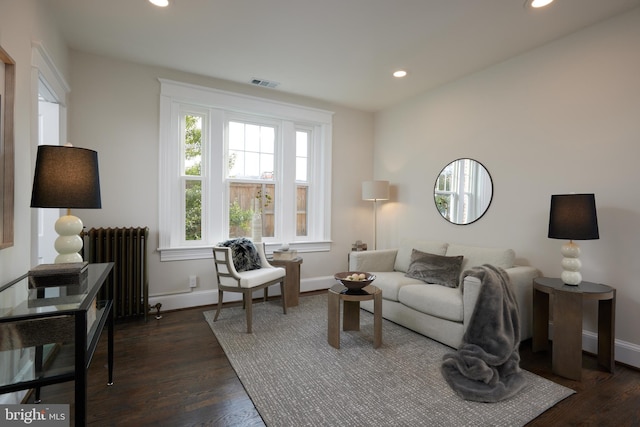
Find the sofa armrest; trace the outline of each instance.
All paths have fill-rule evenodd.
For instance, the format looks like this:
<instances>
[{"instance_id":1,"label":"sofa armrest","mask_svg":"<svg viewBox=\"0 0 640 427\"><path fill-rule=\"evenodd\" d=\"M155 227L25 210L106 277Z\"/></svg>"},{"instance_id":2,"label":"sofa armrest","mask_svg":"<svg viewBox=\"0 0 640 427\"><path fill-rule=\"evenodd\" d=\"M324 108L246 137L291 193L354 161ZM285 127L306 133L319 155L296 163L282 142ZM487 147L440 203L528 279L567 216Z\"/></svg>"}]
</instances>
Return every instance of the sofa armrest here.
<instances>
[{"instance_id":1,"label":"sofa armrest","mask_svg":"<svg viewBox=\"0 0 640 427\"><path fill-rule=\"evenodd\" d=\"M465 276L461 285L462 296L463 300L463 324L465 333L469 324L478 299L482 283L479 278L471 276Z\"/></svg>"},{"instance_id":2,"label":"sofa armrest","mask_svg":"<svg viewBox=\"0 0 640 427\"><path fill-rule=\"evenodd\" d=\"M380 272L393 271L397 250L398 249L385 249L383 250L361 251L353 251L349 253L349 271Z\"/></svg>"},{"instance_id":3,"label":"sofa armrest","mask_svg":"<svg viewBox=\"0 0 640 427\"><path fill-rule=\"evenodd\" d=\"M521 331L521 341L532 337L533 311L533 279L540 276L540 272L536 268L529 266L516 266L505 270L509 276L518 304L520 317Z\"/></svg>"},{"instance_id":4,"label":"sofa armrest","mask_svg":"<svg viewBox=\"0 0 640 427\"><path fill-rule=\"evenodd\" d=\"M511 268L505 269L509 277L518 305L520 321L520 340L531 338L532 334L532 311L533 279L540 276L540 272L536 268L528 266L516 266ZM466 331L477 302L481 286L481 282L478 278L470 276L466 276L462 282L463 302L464 330Z\"/></svg>"}]
</instances>

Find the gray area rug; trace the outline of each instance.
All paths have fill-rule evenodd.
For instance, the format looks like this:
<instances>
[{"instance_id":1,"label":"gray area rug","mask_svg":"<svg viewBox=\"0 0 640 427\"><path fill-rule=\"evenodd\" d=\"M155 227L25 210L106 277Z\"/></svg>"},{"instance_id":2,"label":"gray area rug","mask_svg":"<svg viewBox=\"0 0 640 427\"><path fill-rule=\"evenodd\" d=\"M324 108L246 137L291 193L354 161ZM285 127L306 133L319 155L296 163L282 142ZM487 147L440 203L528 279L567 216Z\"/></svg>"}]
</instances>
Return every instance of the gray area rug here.
<instances>
[{"instance_id":1,"label":"gray area rug","mask_svg":"<svg viewBox=\"0 0 640 427\"><path fill-rule=\"evenodd\" d=\"M341 349L335 349L327 344L327 295L300 297L300 306L288 308L288 315L283 314L280 299L253 305L253 334L246 334L245 313L241 307L223 308L217 322L213 322L214 311L204 312L205 317L266 425L274 427L303 426L516 426L525 424L575 392L525 370L528 386L513 398L496 403L483 403L466 401L456 395L443 378L440 369L443 355L453 349L388 321L383 320L383 346L373 349L373 315L361 309L361 331L341 331Z\"/></svg>"}]
</instances>

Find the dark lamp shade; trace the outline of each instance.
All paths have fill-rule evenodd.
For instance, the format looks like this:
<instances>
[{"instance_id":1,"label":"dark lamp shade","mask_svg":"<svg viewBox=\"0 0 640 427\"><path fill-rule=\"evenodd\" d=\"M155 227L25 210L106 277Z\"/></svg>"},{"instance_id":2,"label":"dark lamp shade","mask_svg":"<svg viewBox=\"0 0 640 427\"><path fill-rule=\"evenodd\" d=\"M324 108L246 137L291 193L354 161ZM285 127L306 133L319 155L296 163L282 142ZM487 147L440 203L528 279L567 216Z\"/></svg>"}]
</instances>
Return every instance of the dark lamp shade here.
<instances>
[{"instance_id":1,"label":"dark lamp shade","mask_svg":"<svg viewBox=\"0 0 640 427\"><path fill-rule=\"evenodd\" d=\"M31 207L50 208L80 208L84 209L101 208L101 199L97 151L76 147L40 145L38 148L32 193Z\"/></svg>"},{"instance_id":2,"label":"dark lamp shade","mask_svg":"<svg viewBox=\"0 0 640 427\"><path fill-rule=\"evenodd\" d=\"M595 201L595 194L566 194L564 195L552 195L550 211L548 237L550 238L570 240L588 240L599 239L599 234Z\"/></svg>"}]
</instances>

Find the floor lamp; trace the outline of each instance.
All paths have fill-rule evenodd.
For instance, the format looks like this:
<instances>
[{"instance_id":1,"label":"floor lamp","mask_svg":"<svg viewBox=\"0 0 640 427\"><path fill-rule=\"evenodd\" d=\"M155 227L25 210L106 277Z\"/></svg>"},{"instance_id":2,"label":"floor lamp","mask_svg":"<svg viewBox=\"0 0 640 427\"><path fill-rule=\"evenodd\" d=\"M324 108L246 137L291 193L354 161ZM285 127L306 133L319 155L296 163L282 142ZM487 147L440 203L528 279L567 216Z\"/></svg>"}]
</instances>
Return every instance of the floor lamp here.
<instances>
[{"instance_id":1,"label":"floor lamp","mask_svg":"<svg viewBox=\"0 0 640 427\"><path fill-rule=\"evenodd\" d=\"M377 226L377 201L382 200L389 200L389 181L366 181L362 183L362 199L374 202L373 206L374 216L374 232L373 236L374 250L377 249L377 240L376 236Z\"/></svg>"},{"instance_id":2,"label":"floor lamp","mask_svg":"<svg viewBox=\"0 0 640 427\"><path fill-rule=\"evenodd\" d=\"M43 145L38 146L31 202L31 207L46 208L67 208L67 214L60 217L55 224L55 229L59 236L55 242L55 248L59 255L55 258L55 263L74 263L83 261L79 252L84 244L80 235L83 228L83 223L78 217L71 215L71 208L77 208L88 209L101 208L101 199L98 168L97 152L91 150L69 146L60 146Z\"/></svg>"}]
</instances>

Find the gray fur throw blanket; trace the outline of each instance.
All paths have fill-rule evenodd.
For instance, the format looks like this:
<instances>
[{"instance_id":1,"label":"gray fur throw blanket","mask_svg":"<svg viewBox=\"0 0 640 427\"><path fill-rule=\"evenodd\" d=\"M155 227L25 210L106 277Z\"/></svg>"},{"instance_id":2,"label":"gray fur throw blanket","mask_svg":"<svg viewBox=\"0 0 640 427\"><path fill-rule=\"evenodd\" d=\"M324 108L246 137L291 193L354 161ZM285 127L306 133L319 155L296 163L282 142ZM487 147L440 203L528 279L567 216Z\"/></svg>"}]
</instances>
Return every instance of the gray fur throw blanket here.
<instances>
[{"instance_id":1,"label":"gray fur throw blanket","mask_svg":"<svg viewBox=\"0 0 640 427\"><path fill-rule=\"evenodd\" d=\"M449 353L444 356L441 371L444 377L453 390L463 399L482 402L497 402L512 397L528 385L519 365L520 324L518 308L509 277L503 269L488 264L465 271L463 277L470 276L479 278L482 282L477 303L459 349L453 353Z\"/></svg>"}]
</instances>

